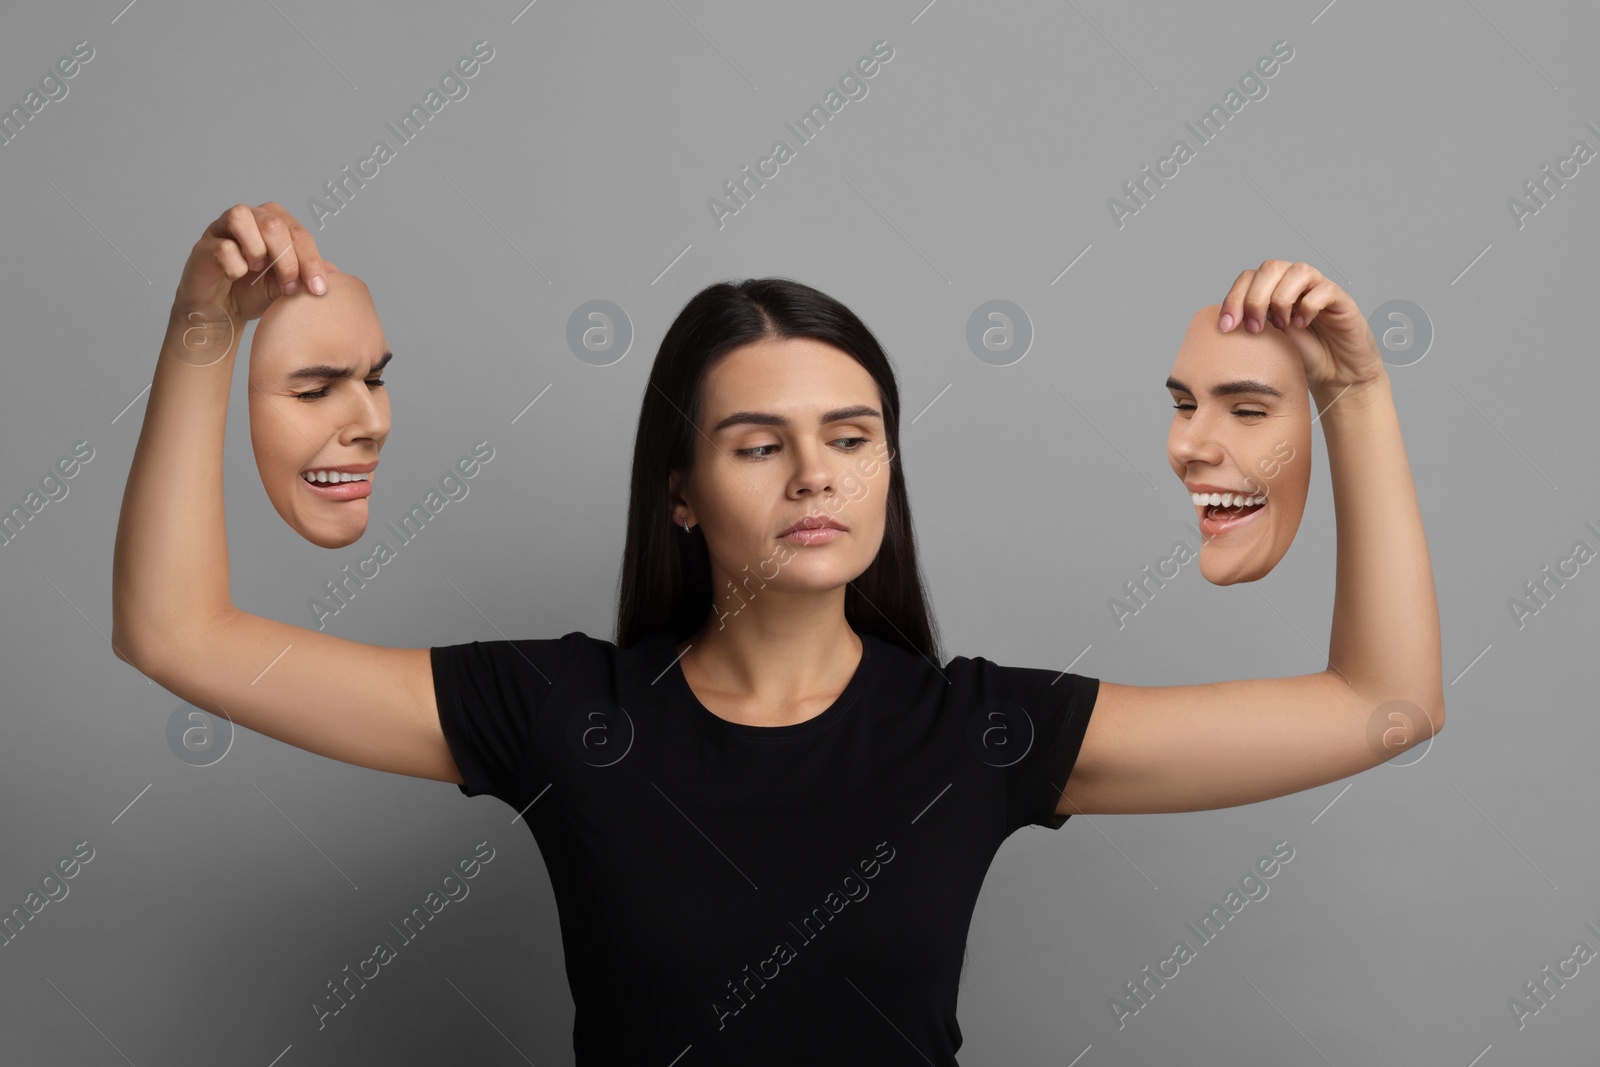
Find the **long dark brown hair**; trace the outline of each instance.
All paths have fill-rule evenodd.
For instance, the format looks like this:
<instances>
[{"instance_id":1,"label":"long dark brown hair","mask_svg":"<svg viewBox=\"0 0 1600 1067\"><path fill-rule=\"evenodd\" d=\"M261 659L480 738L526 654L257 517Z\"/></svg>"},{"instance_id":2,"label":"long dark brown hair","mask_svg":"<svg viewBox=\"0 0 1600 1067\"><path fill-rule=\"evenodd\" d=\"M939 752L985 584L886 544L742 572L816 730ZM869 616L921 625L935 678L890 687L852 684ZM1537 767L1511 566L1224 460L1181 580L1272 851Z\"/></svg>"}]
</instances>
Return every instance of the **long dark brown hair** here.
<instances>
[{"instance_id":1,"label":"long dark brown hair","mask_svg":"<svg viewBox=\"0 0 1600 1067\"><path fill-rule=\"evenodd\" d=\"M771 339L807 338L830 344L854 358L874 378L882 401L890 472L883 543L871 565L846 587L845 614L851 628L942 663L917 561L899 439L900 402L894 372L879 342L861 320L842 303L812 287L783 277L708 285L688 302L663 337L646 385L634 448L627 531L619 593L616 644L624 648L665 629L680 641L705 625L713 606L709 552L701 531L686 532L672 523L668 488L670 472L691 473L708 374L723 357L743 345Z\"/></svg>"}]
</instances>

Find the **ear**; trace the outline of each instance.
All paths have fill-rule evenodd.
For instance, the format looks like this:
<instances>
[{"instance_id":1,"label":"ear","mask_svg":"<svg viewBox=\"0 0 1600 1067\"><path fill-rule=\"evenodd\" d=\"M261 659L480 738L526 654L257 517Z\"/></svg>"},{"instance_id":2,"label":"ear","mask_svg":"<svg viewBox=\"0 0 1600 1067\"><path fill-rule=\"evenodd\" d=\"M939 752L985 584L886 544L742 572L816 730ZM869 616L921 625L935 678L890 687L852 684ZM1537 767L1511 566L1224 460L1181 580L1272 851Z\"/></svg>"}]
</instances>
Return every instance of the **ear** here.
<instances>
[{"instance_id":1,"label":"ear","mask_svg":"<svg viewBox=\"0 0 1600 1067\"><path fill-rule=\"evenodd\" d=\"M679 499L679 488L682 482L681 473L673 470L669 473L668 486L668 505L670 514ZM681 521L675 520L675 525L681 525Z\"/></svg>"}]
</instances>

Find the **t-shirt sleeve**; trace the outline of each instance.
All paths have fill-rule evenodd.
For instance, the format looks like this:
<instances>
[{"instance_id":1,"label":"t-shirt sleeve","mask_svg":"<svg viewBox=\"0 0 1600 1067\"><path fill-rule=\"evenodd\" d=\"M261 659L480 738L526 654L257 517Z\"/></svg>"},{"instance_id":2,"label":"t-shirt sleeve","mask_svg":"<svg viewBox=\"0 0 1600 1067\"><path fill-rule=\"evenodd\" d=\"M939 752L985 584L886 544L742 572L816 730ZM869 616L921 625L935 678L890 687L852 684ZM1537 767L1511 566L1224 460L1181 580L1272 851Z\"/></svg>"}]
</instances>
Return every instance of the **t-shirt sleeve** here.
<instances>
[{"instance_id":1,"label":"t-shirt sleeve","mask_svg":"<svg viewBox=\"0 0 1600 1067\"><path fill-rule=\"evenodd\" d=\"M577 651L575 642L589 639L578 631L557 639L500 640L431 647L430 652L435 694L442 731L463 781L458 787L465 796L493 795L517 807L533 798L529 786L546 782L542 756L531 743L535 721L547 705L549 694Z\"/></svg>"},{"instance_id":2,"label":"t-shirt sleeve","mask_svg":"<svg viewBox=\"0 0 1600 1067\"><path fill-rule=\"evenodd\" d=\"M1054 670L1001 666L985 658L956 657L946 669L968 704L967 733L970 748L1005 777L1006 835L1028 824L1059 829L1070 816L1055 813L1067 780L1077 759L1098 694L1099 679Z\"/></svg>"}]
</instances>

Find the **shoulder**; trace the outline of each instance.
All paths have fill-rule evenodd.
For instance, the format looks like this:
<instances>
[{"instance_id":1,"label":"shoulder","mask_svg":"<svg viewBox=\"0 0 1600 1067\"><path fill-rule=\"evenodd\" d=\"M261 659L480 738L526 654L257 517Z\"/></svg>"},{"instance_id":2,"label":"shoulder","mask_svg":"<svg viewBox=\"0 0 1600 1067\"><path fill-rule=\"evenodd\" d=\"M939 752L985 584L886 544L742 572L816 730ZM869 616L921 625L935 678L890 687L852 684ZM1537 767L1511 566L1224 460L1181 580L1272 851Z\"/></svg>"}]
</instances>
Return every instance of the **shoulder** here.
<instances>
[{"instance_id":1,"label":"shoulder","mask_svg":"<svg viewBox=\"0 0 1600 1067\"><path fill-rule=\"evenodd\" d=\"M1030 735L1037 732L1047 743L1069 731L1067 723L1085 723L1098 700L1100 684L1098 679L1059 668L1005 665L984 656L957 655L941 671L948 701L984 723L1003 722L1014 724Z\"/></svg>"},{"instance_id":2,"label":"shoulder","mask_svg":"<svg viewBox=\"0 0 1600 1067\"><path fill-rule=\"evenodd\" d=\"M581 631L572 631L558 638L501 638L430 647L430 656L436 675L456 676L493 674L512 677L526 675L552 682L571 665L581 662L593 664L614 662L619 650L616 645L608 640L593 637Z\"/></svg>"},{"instance_id":3,"label":"shoulder","mask_svg":"<svg viewBox=\"0 0 1600 1067\"><path fill-rule=\"evenodd\" d=\"M499 638L487 640L477 640L431 647L435 650L451 650L475 648L485 650L494 655L515 655L519 652L530 651L560 651L569 653L581 650L596 651L606 650L617 651L617 646L609 640L593 637L581 631L572 631L558 638Z\"/></svg>"},{"instance_id":4,"label":"shoulder","mask_svg":"<svg viewBox=\"0 0 1600 1067\"><path fill-rule=\"evenodd\" d=\"M982 655L959 655L950 659L942 670L951 683L986 689L996 687L1052 688L1059 687L1069 692L1082 683L1094 680L1058 667L1006 665Z\"/></svg>"}]
</instances>

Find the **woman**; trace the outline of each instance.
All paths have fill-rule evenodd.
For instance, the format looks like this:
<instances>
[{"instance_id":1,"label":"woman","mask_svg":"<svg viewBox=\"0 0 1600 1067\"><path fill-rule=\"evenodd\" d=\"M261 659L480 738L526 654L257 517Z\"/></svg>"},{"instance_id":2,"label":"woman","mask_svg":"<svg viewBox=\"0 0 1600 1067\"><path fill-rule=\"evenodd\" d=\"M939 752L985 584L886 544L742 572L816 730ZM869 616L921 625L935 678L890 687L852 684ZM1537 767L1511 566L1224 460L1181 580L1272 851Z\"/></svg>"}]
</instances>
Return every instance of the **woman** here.
<instances>
[{"instance_id":1,"label":"woman","mask_svg":"<svg viewBox=\"0 0 1600 1067\"><path fill-rule=\"evenodd\" d=\"M526 817L552 875L576 1013L578 1063L956 1063L959 958L981 880L1002 839L1025 824L1059 827L1072 813L1193 811L1251 803L1324 784L1373 766L1441 728L1444 714L1436 601L1423 531L1386 376L1371 334L1350 297L1308 265L1272 260L1241 274L1221 304L1219 330L1282 328L1300 351L1328 444L1338 523L1337 586L1328 669L1312 675L1145 688L959 656L941 666L921 590L898 446L899 395L883 352L853 314L813 289L774 279L710 288L693 298L662 341L640 419L616 644L583 635L409 649L375 647L248 614L230 602L222 501L222 442L234 344L242 326L282 293L324 291L329 270L305 229L274 203L229 208L196 243L180 282L126 491L116 547L113 644L118 655L185 700L293 745L362 766L444 781L501 798ZM373 445L355 417L318 462L337 464ZM1225 453L1197 434L1184 446L1198 483ZM367 365L355 353L335 392L358 413Z\"/></svg>"}]
</instances>

